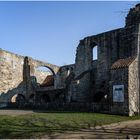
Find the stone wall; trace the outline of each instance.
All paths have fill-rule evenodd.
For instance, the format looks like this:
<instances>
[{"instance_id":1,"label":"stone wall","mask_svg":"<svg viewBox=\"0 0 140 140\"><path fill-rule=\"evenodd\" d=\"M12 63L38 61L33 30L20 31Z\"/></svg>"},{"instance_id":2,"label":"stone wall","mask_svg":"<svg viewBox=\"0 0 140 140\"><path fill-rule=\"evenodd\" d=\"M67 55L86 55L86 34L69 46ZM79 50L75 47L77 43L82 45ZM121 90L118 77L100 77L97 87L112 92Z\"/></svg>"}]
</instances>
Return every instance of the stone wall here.
<instances>
[{"instance_id":1,"label":"stone wall","mask_svg":"<svg viewBox=\"0 0 140 140\"><path fill-rule=\"evenodd\" d=\"M16 93L20 93L25 94L26 91L25 88L23 81L23 71L24 57L10 53L6 51L0 50L0 102L7 102L7 99L9 102L13 95L15 95Z\"/></svg>"},{"instance_id":2,"label":"stone wall","mask_svg":"<svg viewBox=\"0 0 140 140\"><path fill-rule=\"evenodd\" d=\"M80 42L78 46L76 51L75 68L75 73L76 77L87 71L89 71L89 73L83 76L84 80L80 79L80 84L78 85L72 85L77 88L77 93L74 93L75 97L75 100L77 97L78 101L87 101L86 99L93 97L96 93L100 92L104 92L104 94L109 94L110 92L109 82L111 77L111 67L114 62L121 58L126 58L134 56L136 56L138 52L137 53L138 47L138 27L133 25L132 26L128 26L114 30L95 35L86 37L82 40L80 40ZM96 61L96 68L93 64L93 55L92 50L96 45L98 47L97 52L98 58ZM87 83L83 87L80 85L84 85L84 83Z\"/></svg>"},{"instance_id":3,"label":"stone wall","mask_svg":"<svg viewBox=\"0 0 140 140\"><path fill-rule=\"evenodd\" d=\"M137 32L137 28L135 27L125 27L127 28L122 28L110 31L96 35L84 38L85 39L81 40L77 48L75 63L75 75L77 76L81 74L86 71L92 71L91 73L89 72L86 79L86 75L82 83L82 78L80 84L82 85L85 80L88 86L87 87L79 88L79 92L77 91L77 99L79 98L78 96L82 96L81 94L84 93L83 98L84 99L86 99L85 96L89 97L90 94L94 95L98 92L103 91L101 92L109 93L110 70L112 64L117 60L121 58L127 58L125 57L135 56L137 53L137 38L138 38L136 34ZM92 50L94 46L98 46L97 52L98 54L98 58L96 61L96 69L94 65L94 69L93 67L93 57Z\"/></svg>"},{"instance_id":4,"label":"stone wall","mask_svg":"<svg viewBox=\"0 0 140 140\"><path fill-rule=\"evenodd\" d=\"M37 71L36 69L41 66L49 68L54 77L54 88L57 89L65 88L65 94L67 102L95 102L94 98L96 94L102 93L102 96L107 95L108 98L106 103L110 105L110 111L113 113L132 115L139 112L138 99L139 99L139 83L140 73L139 66L140 68L139 55L140 55L139 48L140 41L139 39L140 7L139 3L136 7L132 8L126 18L126 25L125 27L109 31L95 35L86 37L79 42L76 52L75 64L68 65L60 67L52 64L33 59L29 57L24 57L0 50L0 65L1 69L0 74L1 81L0 82L0 102L6 101L10 101L11 96L18 94L28 95L34 92L32 85L32 77L36 77L38 83L42 83L45 78L49 73L45 73L41 71ZM117 60L124 59L131 57L135 58L138 54L138 58L130 66L115 69L111 69L111 67ZM113 89L114 85L124 85L124 101L114 101L113 93ZM93 51L92 51L95 46L97 46L97 53L98 59L93 61ZM98 100L98 102L102 102L102 100Z\"/></svg>"},{"instance_id":5,"label":"stone wall","mask_svg":"<svg viewBox=\"0 0 140 140\"><path fill-rule=\"evenodd\" d=\"M69 64L71 65L67 65L60 67L60 68L56 76L57 78L57 85L58 87L62 87L65 88L66 86L66 80L68 76L69 78L69 75L73 72L75 72L75 64Z\"/></svg>"},{"instance_id":6,"label":"stone wall","mask_svg":"<svg viewBox=\"0 0 140 140\"><path fill-rule=\"evenodd\" d=\"M126 18L125 23L126 21L126 26L128 27L129 26L136 25L140 23L140 4L138 4L133 8L131 8Z\"/></svg>"},{"instance_id":7,"label":"stone wall","mask_svg":"<svg viewBox=\"0 0 140 140\"><path fill-rule=\"evenodd\" d=\"M119 68L121 69L112 70L111 73L110 88L110 93L109 97L110 103L110 111L115 114L124 114L129 115L129 102L128 87L128 83L129 85L128 80L128 68ZM123 94L124 98L124 101L117 101L119 102L113 101L113 86L115 86L116 85L123 85L124 87L124 94L123 92L124 96Z\"/></svg>"},{"instance_id":8,"label":"stone wall","mask_svg":"<svg viewBox=\"0 0 140 140\"><path fill-rule=\"evenodd\" d=\"M129 79L128 83L130 84L128 86L129 90L128 88L129 96L129 114L130 116L135 115L137 115L139 112L139 90L138 79L139 81L138 74L138 58L136 58L129 67L129 76L128 74Z\"/></svg>"},{"instance_id":9,"label":"stone wall","mask_svg":"<svg viewBox=\"0 0 140 140\"><path fill-rule=\"evenodd\" d=\"M36 81L34 81L34 77L41 83L46 77L46 76L51 73L47 73L42 71L36 71L36 68L40 66L49 67L53 74L54 74L58 72L59 68L58 66L47 63L41 61L35 60L31 58L25 57L11 53L12 52L5 51L1 49L0 50L0 104L1 106L5 105L9 102L11 102L12 97L17 94L20 94L24 96L26 100L27 99L28 99L31 94L34 94L35 87Z\"/></svg>"},{"instance_id":10,"label":"stone wall","mask_svg":"<svg viewBox=\"0 0 140 140\"><path fill-rule=\"evenodd\" d=\"M92 58L91 60L92 54L92 49L93 48L89 47L87 40L81 40L77 48L75 62L75 77L80 77L75 79L79 80L78 81L78 84L76 81L76 83L74 82L72 86L73 88L73 100L79 102L84 102L89 101L90 86L90 71L92 69ZM88 73L84 73L85 72L86 72ZM87 71L89 71L89 72L87 72Z\"/></svg>"},{"instance_id":11,"label":"stone wall","mask_svg":"<svg viewBox=\"0 0 140 140\"><path fill-rule=\"evenodd\" d=\"M137 55L137 48L138 34L137 36L138 32L138 27L136 26L132 26L124 28L121 30L120 31L117 36L118 40L118 51L117 49L118 57L121 58L125 58Z\"/></svg>"}]
</instances>

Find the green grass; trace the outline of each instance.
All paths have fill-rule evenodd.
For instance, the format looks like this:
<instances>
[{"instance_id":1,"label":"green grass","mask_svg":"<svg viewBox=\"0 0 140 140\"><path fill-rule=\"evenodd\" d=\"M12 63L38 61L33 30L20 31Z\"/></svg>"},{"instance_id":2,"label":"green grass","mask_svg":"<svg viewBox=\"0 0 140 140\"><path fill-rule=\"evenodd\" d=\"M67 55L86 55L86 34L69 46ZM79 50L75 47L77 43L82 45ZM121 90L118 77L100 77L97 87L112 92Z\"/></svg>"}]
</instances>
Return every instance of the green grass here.
<instances>
[{"instance_id":1,"label":"green grass","mask_svg":"<svg viewBox=\"0 0 140 140\"><path fill-rule=\"evenodd\" d=\"M123 121L129 120L140 119L140 117L131 117L112 115L103 114L91 113L34 113L32 114L16 116L11 116L1 115L0 118L0 138L41 138L42 135L48 135L52 133L59 132L63 132L68 130L72 130L73 131L78 130L84 128L95 127L93 126L108 124Z\"/></svg>"}]
</instances>

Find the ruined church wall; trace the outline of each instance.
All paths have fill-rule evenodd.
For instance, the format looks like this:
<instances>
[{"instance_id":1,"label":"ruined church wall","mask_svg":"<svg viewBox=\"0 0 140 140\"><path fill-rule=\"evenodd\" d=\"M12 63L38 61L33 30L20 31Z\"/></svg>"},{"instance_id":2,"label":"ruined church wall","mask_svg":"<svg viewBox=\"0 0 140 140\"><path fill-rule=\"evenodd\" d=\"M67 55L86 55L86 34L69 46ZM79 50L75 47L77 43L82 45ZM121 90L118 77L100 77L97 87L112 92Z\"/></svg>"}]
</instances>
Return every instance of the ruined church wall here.
<instances>
[{"instance_id":1,"label":"ruined church wall","mask_svg":"<svg viewBox=\"0 0 140 140\"><path fill-rule=\"evenodd\" d=\"M118 58L125 58L133 56L136 56L138 52L137 53L138 48L137 50L138 32L138 26L132 26L124 28L118 33L117 39L118 37L118 49L116 53L118 53Z\"/></svg>"},{"instance_id":2,"label":"ruined church wall","mask_svg":"<svg viewBox=\"0 0 140 140\"><path fill-rule=\"evenodd\" d=\"M139 110L139 94L138 79L139 81L138 74L138 58L136 58L131 64L128 68L124 68L116 69L111 71L110 89L110 97L109 95L110 100L111 112L117 114L123 114L131 116L138 114ZM121 101L121 98L120 101L114 101L114 95L112 94L115 94L113 90L113 86L123 85L124 86L124 90L123 95L124 97L124 101Z\"/></svg>"},{"instance_id":3,"label":"ruined church wall","mask_svg":"<svg viewBox=\"0 0 140 140\"><path fill-rule=\"evenodd\" d=\"M1 48L0 53L0 102L5 102L9 101L14 94L19 93L25 93L25 89L23 82L23 71L24 57L17 55L11 53L3 50Z\"/></svg>"},{"instance_id":4,"label":"ruined church wall","mask_svg":"<svg viewBox=\"0 0 140 140\"><path fill-rule=\"evenodd\" d=\"M128 79L129 72L128 68L119 68L121 69L116 69L111 71L111 78L109 84L110 82L110 93L109 98L110 102L110 106L111 110L110 108L111 113L118 114L122 114L129 115L129 102L128 87L129 86ZM124 87L124 91L122 92L122 96L121 100L120 98L116 100L116 96L119 96L114 94L117 94L112 92L115 92L113 91L113 87L117 85L118 86L123 85ZM123 97L123 101L122 99Z\"/></svg>"},{"instance_id":5,"label":"ruined church wall","mask_svg":"<svg viewBox=\"0 0 140 140\"><path fill-rule=\"evenodd\" d=\"M9 52L4 50L0 49L0 106L4 106L9 102L11 102L11 98L15 95L17 94L21 94L25 96L27 95L27 88L29 88L28 92L32 92L28 94L32 94L34 89L34 87L32 87L32 76L35 76L40 84L46 77L46 76L50 74L40 70L36 71L36 66L38 63L38 62L31 58L28 59L29 62L26 66L25 63L25 57ZM28 71L27 72L27 67L29 67ZM43 62L41 62L39 63L43 64ZM56 69L57 71L57 66ZM34 84L36 84L35 82ZM27 85L28 83L28 87Z\"/></svg>"},{"instance_id":6,"label":"ruined church wall","mask_svg":"<svg viewBox=\"0 0 140 140\"><path fill-rule=\"evenodd\" d=\"M129 76L128 74L129 78L129 82L128 80L129 84L128 86L129 102L129 115L132 116L138 114L139 110L139 90L138 79L139 81L138 72L138 58L136 58L129 67Z\"/></svg>"},{"instance_id":7,"label":"ruined church wall","mask_svg":"<svg viewBox=\"0 0 140 140\"><path fill-rule=\"evenodd\" d=\"M73 100L79 102L84 102L89 101L90 89L90 72L92 68L92 58L91 60L92 55L91 51L92 51L91 47L88 46L88 42L87 41L89 40L81 40L77 48L76 54L75 65L75 77L81 77L78 79L78 83L75 83L71 86L74 88L73 95Z\"/></svg>"},{"instance_id":8,"label":"ruined church wall","mask_svg":"<svg viewBox=\"0 0 140 140\"><path fill-rule=\"evenodd\" d=\"M84 80L80 79L81 81L79 85L75 86L77 87L77 99L80 97L82 100L82 95L84 100L86 95L88 97L91 93L93 97L95 93L102 91L108 94L109 94L109 83L111 76L111 67L114 62L121 58L125 58L138 55L137 54L137 41L138 37L137 35L138 31L137 27L133 26L130 27L122 28L106 32L92 36L87 37L80 41L76 51L75 68L75 75L77 76L81 74L86 71L92 71L92 73L88 72L87 77L87 79L85 74ZM93 57L92 50L96 44L97 46L97 55L98 57L96 61L96 69L93 63ZM80 84L83 85L86 80L87 86L87 87L80 88Z\"/></svg>"},{"instance_id":9,"label":"ruined church wall","mask_svg":"<svg viewBox=\"0 0 140 140\"><path fill-rule=\"evenodd\" d=\"M76 88L80 90L77 91L77 99L80 97L81 100L83 95L83 100L84 99L90 98L90 101L92 101L91 98L91 94L94 94L99 91L104 90L103 92L108 93L109 93L109 89L110 71L111 66L118 58L118 54L116 53L118 50L118 37L117 39L118 33L123 29L118 29L116 30L115 30L107 32L92 36L84 38L84 39L80 41L80 43L77 48L76 58L75 63L76 61L75 66L76 76L80 75L81 74L86 71L89 71L89 73L83 77L84 79L83 81L81 78L81 81L79 85L79 87L81 87L80 85L84 85L85 82L87 86L88 87L84 86L81 88ZM98 58L97 58L95 66L93 64L93 57L92 50L94 47L93 43L94 45L95 43L98 47L97 50L97 54ZM105 88L107 89L102 89L103 87L102 88L103 83ZM81 94L82 92L83 94L82 96ZM92 72L92 73L90 72L91 70ZM87 98L84 97L87 96ZM97 76L92 76L95 75ZM92 88L92 92L91 90Z\"/></svg>"},{"instance_id":10,"label":"ruined church wall","mask_svg":"<svg viewBox=\"0 0 140 140\"><path fill-rule=\"evenodd\" d=\"M133 27L123 28L107 32L94 36L90 37L90 42L96 42L98 45L98 53L97 68L97 72L96 87L100 89L101 87L101 83L104 81L106 81L106 87L110 86L108 84L110 77L110 69L112 64L117 60L121 58L131 57L132 56L136 56L137 52L137 29L135 26L131 26Z\"/></svg>"},{"instance_id":11,"label":"ruined church wall","mask_svg":"<svg viewBox=\"0 0 140 140\"><path fill-rule=\"evenodd\" d=\"M118 47L118 37L117 39L119 32L123 29L119 29L115 30L103 33L93 36L89 38L90 42L91 45L93 43L91 42L96 42L96 43L98 47L98 53L97 51L98 58L96 63L97 69L94 71L95 68L93 66L93 75L97 75L92 78L94 80L94 84L92 85L92 89L93 95L97 93L98 92L103 92L108 94L109 93L109 89L110 71L111 66L118 58L118 53L117 55ZM105 89L103 88L106 87Z\"/></svg>"},{"instance_id":12,"label":"ruined church wall","mask_svg":"<svg viewBox=\"0 0 140 140\"><path fill-rule=\"evenodd\" d=\"M66 79L70 74L71 72L75 72L75 64L71 64L69 65L61 66L57 74L56 73L57 83L57 87L60 88L65 88L66 86Z\"/></svg>"}]
</instances>

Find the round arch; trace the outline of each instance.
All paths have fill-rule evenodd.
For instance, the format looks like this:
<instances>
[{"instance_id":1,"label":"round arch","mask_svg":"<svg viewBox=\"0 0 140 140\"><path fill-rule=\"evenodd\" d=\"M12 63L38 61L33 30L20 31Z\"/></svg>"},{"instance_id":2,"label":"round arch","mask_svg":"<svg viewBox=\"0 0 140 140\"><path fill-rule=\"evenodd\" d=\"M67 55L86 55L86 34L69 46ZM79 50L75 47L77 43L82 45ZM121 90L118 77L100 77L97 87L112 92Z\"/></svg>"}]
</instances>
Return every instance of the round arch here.
<instances>
[{"instance_id":1,"label":"round arch","mask_svg":"<svg viewBox=\"0 0 140 140\"><path fill-rule=\"evenodd\" d=\"M10 101L12 102L10 103L16 103L16 101L18 94L15 94L15 95L11 97Z\"/></svg>"},{"instance_id":2,"label":"round arch","mask_svg":"<svg viewBox=\"0 0 140 140\"><path fill-rule=\"evenodd\" d=\"M14 103L19 107L24 107L26 100L24 95L20 94L14 94L16 95L12 96L10 101L12 102L10 103Z\"/></svg>"},{"instance_id":3,"label":"round arch","mask_svg":"<svg viewBox=\"0 0 140 140\"><path fill-rule=\"evenodd\" d=\"M44 65L39 65L35 67L36 69L40 67L43 67L49 69L53 75L54 77L56 75L53 69L48 66Z\"/></svg>"},{"instance_id":4,"label":"round arch","mask_svg":"<svg viewBox=\"0 0 140 140\"><path fill-rule=\"evenodd\" d=\"M34 70L34 77L36 77L36 82L41 86L54 86L55 82L55 76L56 76L54 71L49 67L44 65L39 65L35 67ZM50 84L47 84L48 83Z\"/></svg>"},{"instance_id":5,"label":"round arch","mask_svg":"<svg viewBox=\"0 0 140 140\"><path fill-rule=\"evenodd\" d=\"M16 94L12 96L10 100L13 104L14 103L20 100L24 100L25 102L25 98L24 95L20 94Z\"/></svg>"}]
</instances>

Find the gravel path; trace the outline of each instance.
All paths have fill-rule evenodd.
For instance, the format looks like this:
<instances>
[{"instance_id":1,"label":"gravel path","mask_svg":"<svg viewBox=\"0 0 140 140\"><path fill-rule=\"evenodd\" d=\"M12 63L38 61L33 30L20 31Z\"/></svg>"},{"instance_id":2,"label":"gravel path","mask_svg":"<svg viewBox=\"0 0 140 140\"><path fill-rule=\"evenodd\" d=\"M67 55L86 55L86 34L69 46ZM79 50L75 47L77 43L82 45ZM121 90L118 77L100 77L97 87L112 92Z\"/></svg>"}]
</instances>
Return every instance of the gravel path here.
<instances>
[{"instance_id":1,"label":"gravel path","mask_svg":"<svg viewBox=\"0 0 140 140\"><path fill-rule=\"evenodd\" d=\"M0 109L0 115L9 115L14 116L21 115L30 114L34 112L30 110L12 110L8 109L10 110L6 109L8 110L4 109Z\"/></svg>"},{"instance_id":2,"label":"gravel path","mask_svg":"<svg viewBox=\"0 0 140 140\"><path fill-rule=\"evenodd\" d=\"M119 123L109 124L111 125L98 126L94 128L88 129L82 129L81 131L77 131L75 132L69 131L65 133L60 133L52 134L52 135L48 137L49 136L45 136L42 138L46 138L61 139L124 139L128 138L133 139L133 138L140 139L140 120L135 120L133 121L128 121Z\"/></svg>"}]
</instances>

